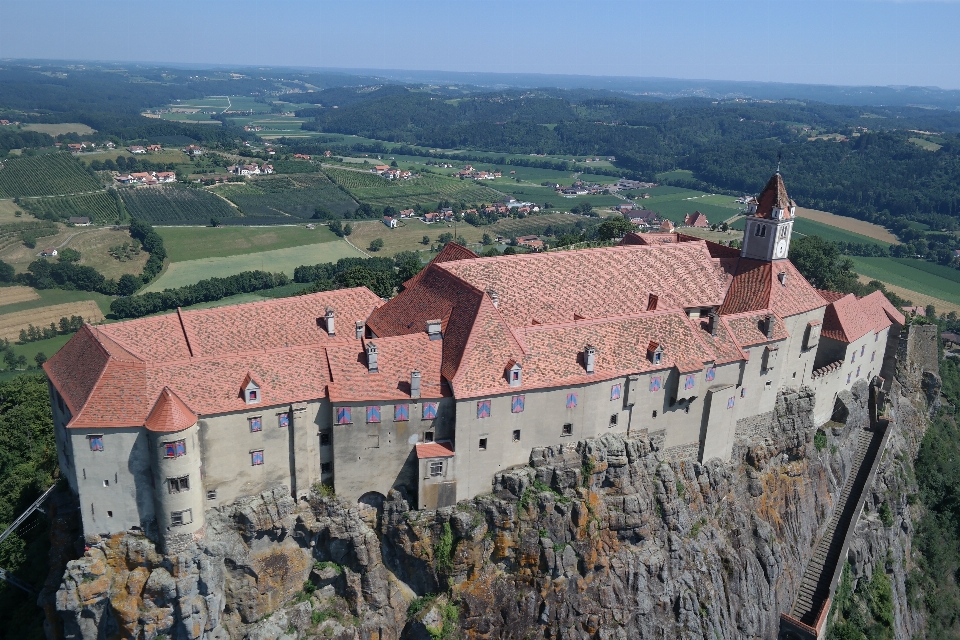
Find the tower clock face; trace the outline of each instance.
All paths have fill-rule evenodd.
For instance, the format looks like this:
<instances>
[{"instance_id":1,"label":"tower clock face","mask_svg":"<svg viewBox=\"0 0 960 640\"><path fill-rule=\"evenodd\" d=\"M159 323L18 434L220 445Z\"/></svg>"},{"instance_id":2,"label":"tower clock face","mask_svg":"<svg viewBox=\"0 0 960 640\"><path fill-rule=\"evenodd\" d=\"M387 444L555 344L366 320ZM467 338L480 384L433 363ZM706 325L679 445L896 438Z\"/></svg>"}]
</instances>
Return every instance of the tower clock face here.
<instances>
[{"instance_id":1,"label":"tower clock face","mask_svg":"<svg viewBox=\"0 0 960 640\"><path fill-rule=\"evenodd\" d=\"M787 244L786 240L779 240L776 245L774 252L774 256L778 258L782 258L786 256L787 250Z\"/></svg>"}]
</instances>

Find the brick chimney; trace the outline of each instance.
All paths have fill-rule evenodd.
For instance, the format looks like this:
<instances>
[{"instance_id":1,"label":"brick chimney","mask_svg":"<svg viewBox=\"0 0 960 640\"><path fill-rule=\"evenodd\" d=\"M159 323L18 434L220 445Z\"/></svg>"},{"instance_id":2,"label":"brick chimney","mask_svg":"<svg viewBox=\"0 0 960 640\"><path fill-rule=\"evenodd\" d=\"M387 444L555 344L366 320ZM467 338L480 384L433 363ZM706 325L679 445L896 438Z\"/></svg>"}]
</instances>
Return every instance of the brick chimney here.
<instances>
[{"instance_id":1,"label":"brick chimney","mask_svg":"<svg viewBox=\"0 0 960 640\"><path fill-rule=\"evenodd\" d=\"M410 396L415 399L421 397L421 372L415 370L411 372L410 391Z\"/></svg>"},{"instance_id":2,"label":"brick chimney","mask_svg":"<svg viewBox=\"0 0 960 640\"><path fill-rule=\"evenodd\" d=\"M365 345L365 348L367 359L368 372L372 373L376 373L379 371L378 366L378 350L375 343L370 342Z\"/></svg>"}]
</instances>

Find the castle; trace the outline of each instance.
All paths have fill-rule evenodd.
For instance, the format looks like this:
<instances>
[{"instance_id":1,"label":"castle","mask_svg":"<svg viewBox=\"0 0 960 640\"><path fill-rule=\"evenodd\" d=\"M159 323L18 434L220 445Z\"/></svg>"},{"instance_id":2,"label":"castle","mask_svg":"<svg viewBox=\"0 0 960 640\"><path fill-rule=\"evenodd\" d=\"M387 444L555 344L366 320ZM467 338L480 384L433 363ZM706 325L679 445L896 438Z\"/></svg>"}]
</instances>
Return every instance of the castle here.
<instances>
[{"instance_id":1,"label":"castle","mask_svg":"<svg viewBox=\"0 0 960 640\"><path fill-rule=\"evenodd\" d=\"M451 242L391 300L384 301L363 287L205 310L187 311L100 326L85 325L44 367L48 375L60 465L80 503L87 534L139 530L174 550L204 534L204 510L283 484L301 499L318 481L332 486L340 497L375 507L392 488L403 488L421 509L439 508L490 491L497 471L528 462L531 448L570 443L611 432L648 435L667 456L728 460L741 422L773 410L778 393L808 387L816 390L815 424L831 417L837 394L860 380L891 379L902 316L879 291L863 298L813 289L787 258L796 208L777 172L749 207L741 250L677 233L630 234L616 247L483 258Z\"/></svg>"}]
</instances>

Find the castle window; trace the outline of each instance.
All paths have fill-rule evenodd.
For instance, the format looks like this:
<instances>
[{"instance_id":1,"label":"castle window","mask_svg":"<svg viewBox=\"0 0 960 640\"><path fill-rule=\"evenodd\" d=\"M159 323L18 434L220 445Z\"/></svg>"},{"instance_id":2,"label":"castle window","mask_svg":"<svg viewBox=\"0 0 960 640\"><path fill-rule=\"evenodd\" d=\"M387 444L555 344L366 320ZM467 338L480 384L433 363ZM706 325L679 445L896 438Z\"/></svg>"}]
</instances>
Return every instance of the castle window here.
<instances>
[{"instance_id":1,"label":"castle window","mask_svg":"<svg viewBox=\"0 0 960 640\"><path fill-rule=\"evenodd\" d=\"M517 430L513 430L513 436L512 438L513 442L519 442L521 438L521 432L518 428Z\"/></svg>"},{"instance_id":2,"label":"castle window","mask_svg":"<svg viewBox=\"0 0 960 640\"><path fill-rule=\"evenodd\" d=\"M734 408L735 404L735 397L731 396L728 400L727 405L727 409L731 409Z\"/></svg>"},{"instance_id":3,"label":"castle window","mask_svg":"<svg viewBox=\"0 0 960 640\"><path fill-rule=\"evenodd\" d=\"M877 342L879 337L879 333L876 333L875 336L875 342Z\"/></svg>"},{"instance_id":4,"label":"castle window","mask_svg":"<svg viewBox=\"0 0 960 640\"><path fill-rule=\"evenodd\" d=\"M705 378L705 382L710 382L714 380L716 372L715 366L711 366L706 369Z\"/></svg>"},{"instance_id":5,"label":"castle window","mask_svg":"<svg viewBox=\"0 0 960 640\"><path fill-rule=\"evenodd\" d=\"M745 398L745 387L742 387L740 391L740 395L741 399Z\"/></svg>"},{"instance_id":6,"label":"castle window","mask_svg":"<svg viewBox=\"0 0 960 640\"><path fill-rule=\"evenodd\" d=\"M431 420L436 419L438 410L438 403L434 402L424 402L422 408L422 419L427 420Z\"/></svg>"},{"instance_id":7,"label":"castle window","mask_svg":"<svg viewBox=\"0 0 960 640\"><path fill-rule=\"evenodd\" d=\"M278 414L277 413L278 419L278 426L282 428L289 427L289 412L283 412Z\"/></svg>"},{"instance_id":8,"label":"castle window","mask_svg":"<svg viewBox=\"0 0 960 640\"><path fill-rule=\"evenodd\" d=\"M320 446L330 446L330 432L320 432Z\"/></svg>"},{"instance_id":9,"label":"castle window","mask_svg":"<svg viewBox=\"0 0 960 640\"><path fill-rule=\"evenodd\" d=\"M328 462L324 462L326 463L321 463L321 473L331 473L332 467L332 463Z\"/></svg>"},{"instance_id":10,"label":"castle window","mask_svg":"<svg viewBox=\"0 0 960 640\"><path fill-rule=\"evenodd\" d=\"M570 423L565 423L562 428L562 436L571 436L573 433L573 425Z\"/></svg>"},{"instance_id":11,"label":"castle window","mask_svg":"<svg viewBox=\"0 0 960 640\"><path fill-rule=\"evenodd\" d=\"M352 423L352 416L351 407L337 407L337 424L339 425L348 424Z\"/></svg>"},{"instance_id":12,"label":"castle window","mask_svg":"<svg viewBox=\"0 0 960 640\"><path fill-rule=\"evenodd\" d=\"M104 451L103 439L103 435L89 435L88 438L91 451Z\"/></svg>"},{"instance_id":13,"label":"castle window","mask_svg":"<svg viewBox=\"0 0 960 640\"><path fill-rule=\"evenodd\" d=\"M567 396L565 405L567 409L572 409L577 408L578 398L576 393L568 393Z\"/></svg>"},{"instance_id":14,"label":"castle window","mask_svg":"<svg viewBox=\"0 0 960 640\"><path fill-rule=\"evenodd\" d=\"M876 356L875 350L871 355L871 361L872 363L875 359L875 354Z\"/></svg>"},{"instance_id":15,"label":"castle window","mask_svg":"<svg viewBox=\"0 0 960 640\"><path fill-rule=\"evenodd\" d=\"M491 401L489 400L477 401L477 419L489 418L491 415Z\"/></svg>"},{"instance_id":16,"label":"castle window","mask_svg":"<svg viewBox=\"0 0 960 640\"><path fill-rule=\"evenodd\" d=\"M164 458L176 458L185 455L186 451L185 444L185 440L178 440L176 441L164 443Z\"/></svg>"},{"instance_id":17,"label":"castle window","mask_svg":"<svg viewBox=\"0 0 960 640\"><path fill-rule=\"evenodd\" d=\"M485 437L479 439L479 450L484 451L487 449L487 445L488 439Z\"/></svg>"},{"instance_id":18,"label":"castle window","mask_svg":"<svg viewBox=\"0 0 960 640\"><path fill-rule=\"evenodd\" d=\"M108 518L112 518L113 517L113 513L112 510L108 510L107 512L107 516Z\"/></svg>"},{"instance_id":19,"label":"castle window","mask_svg":"<svg viewBox=\"0 0 960 640\"><path fill-rule=\"evenodd\" d=\"M264 454L263 450L256 450L251 452L251 466L259 466L264 464Z\"/></svg>"},{"instance_id":20,"label":"castle window","mask_svg":"<svg viewBox=\"0 0 960 640\"><path fill-rule=\"evenodd\" d=\"M171 526L183 526L192 523L192 509L187 509L185 510L171 512Z\"/></svg>"},{"instance_id":21,"label":"castle window","mask_svg":"<svg viewBox=\"0 0 960 640\"><path fill-rule=\"evenodd\" d=\"M865 352L865 346L864 344L861 348L861 350L860 355L863 356Z\"/></svg>"},{"instance_id":22,"label":"castle window","mask_svg":"<svg viewBox=\"0 0 960 640\"><path fill-rule=\"evenodd\" d=\"M649 392L657 392L661 390L662 386L662 376L654 376L650 378Z\"/></svg>"},{"instance_id":23,"label":"castle window","mask_svg":"<svg viewBox=\"0 0 960 640\"><path fill-rule=\"evenodd\" d=\"M207 491L206 496L206 497L208 501L212 501L217 499L217 491L215 490L210 490L212 491Z\"/></svg>"},{"instance_id":24,"label":"castle window","mask_svg":"<svg viewBox=\"0 0 960 640\"><path fill-rule=\"evenodd\" d=\"M652 413L652 418L657 418L658 413L655 409Z\"/></svg>"},{"instance_id":25,"label":"castle window","mask_svg":"<svg viewBox=\"0 0 960 640\"><path fill-rule=\"evenodd\" d=\"M429 472L431 477L435 477L443 475L444 461L431 461L429 465Z\"/></svg>"},{"instance_id":26,"label":"castle window","mask_svg":"<svg viewBox=\"0 0 960 640\"><path fill-rule=\"evenodd\" d=\"M856 354L855 350L852 354L851 360L851 364L856 362Z\"/></svg>"},{"instance_id":27,"label":"castle window","mask_svg":"<svg viewBox=\"0 0 960 640\"><path fill-rule=\"evenodd\" d=\"M858 367L856 371L856 378L859 378L860 376L860 367Z\"/></svg>"},{"instance_id":28,"label":"castle window","mask_svg":"<svg viewBox=\"0 0 960 640\"><path fill-rule=\"evenodd\" d=\"M168 478L167 481L169 493L177 493L184 492L189 490L189 476L182 476L184 477L172 478Z\"/></svg>"},{"instance_id":29,"label":"castle window","mask_svg":"<svg viewBox=\"0 0 960 640\"><path fill-rule=\"evenodd\" d=\"M366 423L381 423L381 406L366 406Z\"/></svg>"},{"instance_id":30,"label":"castle window","mask_svg":"<svg viewBox=\"0 0 960 640\"><path fill-rule=\"evenodd\" d=\"M687 375L685 379L684 390L690 390L694 389L695 385L695 375Z\"/></svg>"},{"instance_id":31,"label":"castle window","mask_svg":"<svg viewBox=\"0 0 960 640\"><path fill-rule=\"evenodd\" d=\"M103 486L105 487L109 487L110 485L110 481L108 480L103 480Z\"/></svg>"},{"instance_id":32,"label":"castle window","mask_svg":"<svg viewBox=\"0 0 960 640\"><path fill-rule=\"evenodd\" d=\"M260 432L262 429L262 417L253 417L249 419L250 432Z\"/></svg>"},{"instance_id":33,"label":"castle window","mask_svg":"<svg viewBox=\"0 0 960 640\"><path fill-rule=\"evenodd\" d=\"M424 441L428 443L433 442L434 440L434 432L432 431L425 431L424 434Z\"/></svg>"},{"instance_id":34,"label":"castle window","mask_svg":"<svg viewBox=\"0 0 960 640\"><path fill-rule=\"evenodd\" d=\"M618 414L613 414L610 416L609 427L611 428L616 427L618 423Z\"/></svg>"},{"instance_id":35,"label":"castle window","mask_svg":"<svg viewBox=\"0 0 960 640\"><path fill-rule=\"evenodd\" d=\"M408 404L399 404L394 406L394 421L396 422L409 421L409 417L410 413Z\"/></svg>"},{"instance_id":36,"label":"castle window","mask_svg":"<svg viewBox=\"0 0 960 640\"><path fill-rule=\"evenodd\" d=\"M620 399L622 394L622 386L620 382L611 386L611 401Z\"/></svg>"},{"instance_id":37,"label":"castle window","mask_svg":"<svg viewBox=\"0 0 960 640\"><path fill-rule=\"evenodd\" d=\"M524 411L525 403L525 395L520 395L518 396L513 396L511 400L511 413L520 413Z\"/></svg>"},{"instance_id":38,"label":"castle window","mask_svg":"<svg viewBox=\"0 0 960 640\"><path fill-rule=\"evenodd\" d=\"M846 382L848 385L851 381L851 378L852 374L850 373L849 372L847 376Z\"/></svg>"}]
</instances>

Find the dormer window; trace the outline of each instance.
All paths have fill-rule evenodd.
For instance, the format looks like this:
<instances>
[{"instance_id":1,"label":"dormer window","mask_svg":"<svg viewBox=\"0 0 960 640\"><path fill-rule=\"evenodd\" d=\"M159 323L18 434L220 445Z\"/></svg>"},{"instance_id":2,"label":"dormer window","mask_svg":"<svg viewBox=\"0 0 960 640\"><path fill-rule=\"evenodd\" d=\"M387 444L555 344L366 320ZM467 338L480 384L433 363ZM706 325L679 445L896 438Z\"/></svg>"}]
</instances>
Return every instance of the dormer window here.
<instances>
[{"instance_id":1,"label":"dormer window","mask_svg":"<svg viewBox=\"0 0 960 640\"><path fill-rule=\"evenodd\" d=\"M261 398L261 388L259 384L249 372L244 380L244 384L242 388L242 396L247 404L255 404L260 402Z\"/></svg>"},{"instance_id":2,"label":"dormer window","mask_svg":"<svg viewBox=\"0 0 960 640\"><path fill-rule=\"evenodd\" d=\"M661 344L652 341L648 344L647 351L647 357L650 362L658 365L662 363L663 348Z\"/></svg>"},{"instance_id":3,"label":"dormer window","mask_svg":"<svg viewBox=\"0 0 960 640\"><path fill-rule=\"evenodd\" d=\"M783 216L783 209L776 208L772 208L771 215L772 219L778 220L782 218Z\"/></svg>"},{"instance_id":4,"label":"dormer window","mask_svg":"<svg viewBox=\"0 0 960 640\"><path fill-rule=\"evenodd\" d=\"M518 387L522 385L522 368L520 364L514 360L510 360L507 364L506 371L505 371L508 382L511 387Z\"/></svg>"}]
</instances>

